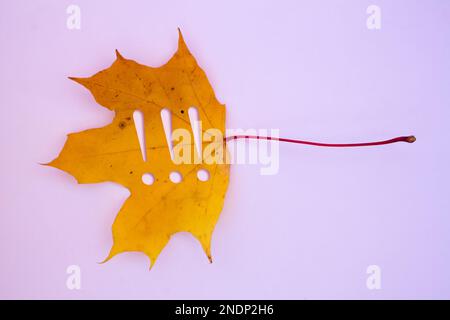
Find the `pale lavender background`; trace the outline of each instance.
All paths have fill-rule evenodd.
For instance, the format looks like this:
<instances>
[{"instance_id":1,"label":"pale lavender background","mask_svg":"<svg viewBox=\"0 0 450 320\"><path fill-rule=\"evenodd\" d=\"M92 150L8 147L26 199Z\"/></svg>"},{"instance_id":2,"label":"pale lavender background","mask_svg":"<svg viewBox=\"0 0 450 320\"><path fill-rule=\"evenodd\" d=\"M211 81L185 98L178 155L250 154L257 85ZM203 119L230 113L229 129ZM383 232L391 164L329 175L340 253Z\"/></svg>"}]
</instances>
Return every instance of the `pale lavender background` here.
<instances>
[{"instance_id":1,"label":"pale lavender background","mask_svg":"<svg viewBox=\"0 0 450 320\"><path fill-rule=\"evenodd\" d=\"M450 154L448 150L450 134L450 0L424 1L333 1L73 1L82 9L82 30L66 29L66 1L1 1L0 37L1 107L0 298L278 298L299 299L328 298L450 298L450 203L449 196ZM112 64L116 47L127 57L155 67L165 62L177 47L177 27L181 27L188 45L211 80L219 99L227 105L229 128L281 128L281 136L339 142L381 139L412 133L419 139L414 145L400 144L377 148L337 150L282 144L279 175L260 176L258 166L233 166L225 206L215 232L212 247L214 263L210 266L198 243L188 234L176 234L163 252L153 270L149 272L147 257L137 253L121 254L105 265L96 264L106 256L112 242L110 227L128 192L114 183L79 185L66 173L37 164L53 159L63 147L66 133L104 125L112 119L112 113L96 104L89 92L65 77L88 76ZM73 292L66 288L66 266L77 263L82 269L82 290ZM382 290L371 291L366 288L366 266L377 263L382 269ZM366 7L374 3L382 8L382 30L373 31L366 29Z\"/></svg>"}]
</instances>

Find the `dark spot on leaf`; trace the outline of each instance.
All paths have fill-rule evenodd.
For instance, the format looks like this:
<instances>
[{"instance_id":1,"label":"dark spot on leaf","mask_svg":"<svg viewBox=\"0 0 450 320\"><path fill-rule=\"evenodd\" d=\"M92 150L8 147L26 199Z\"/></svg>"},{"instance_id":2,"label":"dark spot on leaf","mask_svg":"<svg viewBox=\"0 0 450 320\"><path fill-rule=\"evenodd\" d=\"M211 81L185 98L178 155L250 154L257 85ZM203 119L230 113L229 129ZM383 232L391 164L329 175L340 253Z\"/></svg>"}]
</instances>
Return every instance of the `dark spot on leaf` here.
<instances>
[{"instance_id":1,"label":"dark spot on leaf","mask_svg":"<svg viewBox=\"0 0 450 320\"><path fill-rule=\"evenodd\" d=\"M125 121L121 121L120 123L119 121L119 127L120 129L124 129L126 126L127 125Z\"/></svg>"},{"instance_id":2,"label":"dark spot on leaf","mask_svg":"<svg viewBox=\"0 0 450 320\"><path fill-rule=\"evenodd\" d=\"M181 110L181 113L184 114L184 110Z\"/></svg>"},{"instance_id":3,"label":"dark spot on leaf","mask_svg":"<svg viewBox=\"0 0 450 320\"><path fill-rule=\"evenodd\" d=\"M130 121L131 119L131 117L127 117L126 120Z\"/></svg>"},{"instance_id":4,"label":"dark spot on leaf","mask_svg":"<svg viewBox=\"0 0 450 320\"><path fill-rule=\"evenodd\" d=\"M171 87L171 89L173 92L175 88L173 87Z\"/></svg>"},{"instance_id":5,"label":"dark spot on leaf","mask_svg":"<svg viewBox=\"0 0 450 320\"><path fill-rule=\"evenodd\" d=\"M133 174L133 171L130 171L129 174Z\"/></svg>"}]
</instances>

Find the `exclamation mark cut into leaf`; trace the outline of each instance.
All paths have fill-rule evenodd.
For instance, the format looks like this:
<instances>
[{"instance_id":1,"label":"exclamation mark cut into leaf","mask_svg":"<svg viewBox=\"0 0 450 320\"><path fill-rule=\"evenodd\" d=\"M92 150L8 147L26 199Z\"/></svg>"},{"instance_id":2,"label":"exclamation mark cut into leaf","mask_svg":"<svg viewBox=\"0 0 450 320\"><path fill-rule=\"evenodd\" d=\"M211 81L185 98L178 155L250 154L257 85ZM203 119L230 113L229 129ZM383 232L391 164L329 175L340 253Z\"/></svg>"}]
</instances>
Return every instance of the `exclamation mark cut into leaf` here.
<instances>
[{"instance_id":1,"label":"exclamation mark cut into leaf","mask_svg":"<svg viewBox=\"0 0 450 320\"><path fill-rule=\"evenodd\" d=\"M147 152L145 135L144 122L144 115L142 111L140 110L135 110L133 113L133 118L138 139L143 161L146 162L147 160ZM154 176L150 173L144 173L142 176L142 182L147 185L151 185L154 181Z\"/></svg>"},{"instance_id":2,"label":"exclamation mark cut into leaf","mask_svg":"<svg viewBox=\"0 0 450 320\"><path fill-rule=\"evenodd\" d=\"M195 147L194 154L194 164L201 164L203 159L202 154L203 150L202 141L203 136L202 129L202 123L200 120L199 113L197 108L193 106L188 109L188 113L192 131L193 133ZM197 171L197 176L198 180L204 182L209 180L210 176L209 171L205 169L201 168Z\"/></svg>"},{"instance_id":3,"label":"exclamation mark cut into leaf","mask_svg":"<svg viewBox=\"0 0 450 320\"><path fill-rule=\"evenodd\" d=\"M166 138L166 141L168 146L168 150L170 154L171 160L174 161L173 139L172 138L172 115L170 110L166 108L165 108L161 110L161 118ZM169 177L170 181L176 184L181 182L183 179L183 177L181 173L177 171L174 171L170 172Z\"/></svg>"}]
</instances>

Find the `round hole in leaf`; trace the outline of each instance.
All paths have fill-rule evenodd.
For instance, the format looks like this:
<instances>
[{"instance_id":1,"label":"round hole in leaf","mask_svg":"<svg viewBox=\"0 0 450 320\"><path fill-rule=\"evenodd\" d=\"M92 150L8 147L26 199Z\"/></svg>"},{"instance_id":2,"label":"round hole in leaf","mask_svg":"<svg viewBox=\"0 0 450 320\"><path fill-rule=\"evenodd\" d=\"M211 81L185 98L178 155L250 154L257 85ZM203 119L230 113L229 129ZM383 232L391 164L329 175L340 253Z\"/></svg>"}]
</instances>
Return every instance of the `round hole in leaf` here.
<instances>
[{"instance_id":1,"label":"round hole in leaf","mask_svg":"<svg viewBox=\"0 0 450 320\"><path fill-rule=\"evenodd\" d=\"M209 180L210 175L208 170L204 169L201 169L197 171L197 176L198 180L202 181L204 182Z\"/></svg>"},{"instance_id":2,"label":"round hole in leaf","mask_svg":"<svg viewBox=\"0 0 450 320\"><path fill-rule=\"evenodd\" d=\"M148 173L144 173L142 176L142 182L147 185L151 185L153 184L155 179L154 178L152 174Z\"/></svg>"},{"instance_id":3,"label":"round hole in leaf","mask_svg":"<svg viewBox=\"0 0 450 320\"><path fill-rule=\"evenodd\" d=\"M179 172L175 171L171 172L169 176L170 180L174 183L180 183L182 180L182 176Z\"/></svg>"}]
</instances>

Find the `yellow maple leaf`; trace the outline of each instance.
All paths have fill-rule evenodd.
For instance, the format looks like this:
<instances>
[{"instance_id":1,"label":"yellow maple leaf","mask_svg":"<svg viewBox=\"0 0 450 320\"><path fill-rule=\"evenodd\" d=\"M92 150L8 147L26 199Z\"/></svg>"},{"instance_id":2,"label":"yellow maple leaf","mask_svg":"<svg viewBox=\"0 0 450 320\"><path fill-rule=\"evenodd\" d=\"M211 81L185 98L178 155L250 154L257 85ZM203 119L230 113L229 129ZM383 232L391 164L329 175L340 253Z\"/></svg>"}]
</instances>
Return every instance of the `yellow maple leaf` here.
<instances>
[{"instance_id":1,"label":"yellow maple leaf","mask_svg":"<svg viewBox=\"0 0 450 320\"><path fill-rule=\"evenodd\" d=\"M223 135L225 128L225 106L219 103L205 74L189 51L180 32L178 50L166 64L157 68L149 67L124 58L116 51L116 60L110 67L88 78L69 78L89 89L99 104L115 112L114 120L107 126L70 134L59 156L48 164L72 174L81 183L116 182L129 189L130 197L125 201L112 226L113 245L105 262L118 253L129 251L141 251L150 258L152 266L160 253L174 233L188 231L197 238L211 262L210 246L212 233L222 209L229 178L229 164L196 162L188 164L175 164L171 158L160 114L163 108L171 110L173 128L191 129L188 112L189 107L196 106L202 123L202 132L217 128ZM144 117L147 161L143 160L133 120L134 110L140 110ZM205 168L211 175L207 181L197 180L197 171ZM155 179L153 185L145 185L140 178L145 173L151 173ZM182 175L181 183L170 182L169 174L175 171ZM184 145L194 148L193 142L187 140Z\"/></svg>"}]
</instances>

